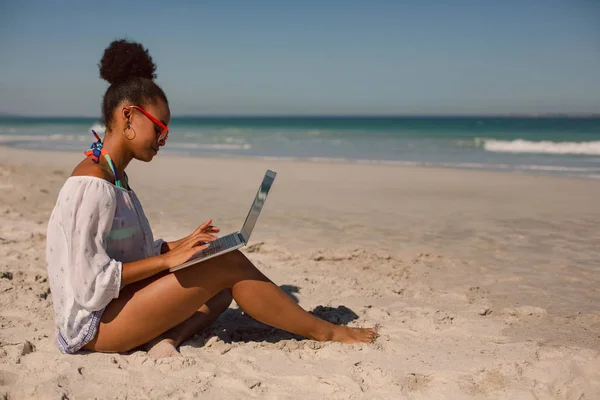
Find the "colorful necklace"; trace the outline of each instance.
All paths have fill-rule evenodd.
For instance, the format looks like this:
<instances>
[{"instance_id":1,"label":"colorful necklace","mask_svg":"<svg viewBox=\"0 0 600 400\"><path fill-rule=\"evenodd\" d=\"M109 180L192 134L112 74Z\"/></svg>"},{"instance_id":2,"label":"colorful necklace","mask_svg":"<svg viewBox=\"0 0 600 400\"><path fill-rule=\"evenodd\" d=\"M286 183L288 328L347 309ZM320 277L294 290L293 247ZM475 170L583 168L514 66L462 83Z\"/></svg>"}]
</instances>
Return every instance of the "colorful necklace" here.
<instances>
[{"instance_id":1,"label":"colorful necklace","mask_svg":"<svg viewBox=\"0 0 600 400\"><path fill-rule=\"evenodd\" d=\"M120 179L118 179L115 166L109 154L103 147L102 141L98 134L93 130L91 131L97 140L96 142L92 143L91 148L84 153L87 157L91 157L94 163L99 164L99 159L100 155L104 156L109 166L113 173L115 180L115 184L117 187L124 188L123 184L122 184ZM125 173L123 178L127 186L129 186L127 180Z\"/></svg>"}]
</instances>

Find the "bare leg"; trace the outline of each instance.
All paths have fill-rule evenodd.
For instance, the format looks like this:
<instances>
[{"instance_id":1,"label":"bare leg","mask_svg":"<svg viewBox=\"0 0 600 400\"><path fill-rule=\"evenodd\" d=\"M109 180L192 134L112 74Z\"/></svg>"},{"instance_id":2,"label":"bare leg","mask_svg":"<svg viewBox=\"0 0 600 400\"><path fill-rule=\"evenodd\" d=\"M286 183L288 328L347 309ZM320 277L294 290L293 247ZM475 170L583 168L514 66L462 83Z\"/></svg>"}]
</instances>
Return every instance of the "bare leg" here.
<instances>
[{"instance_id":1,"label":"bare leg","mask_svg":"<svg viewBox=\"0 0 600 400\"><path fill-rule=\"evenodd\" d=\"M177 349L181 344L190 338L195 334L200 332L209 326L228 308L232 301L232 297L231 290L225 289L212 298L188 319L146 344L145 346L149 354L157 358L176 356L180 355Z\"/></svg>"},{"instance_id":2,"label":"bare leg","mask_svg":"<svg viewBox=\"0 0 600 400\"><path fill-rule=\"evenodd\" d=\"M351 328L333 325L306 312L265 276L239 251L235 251L161 277L149 283L142 283L125 287L118 298L112 301L107 307L103 315L97 336L83 348L87 350L110 352L128 351L155 338L191 317L206 302L224 289L231 288L233 297L241 308L255 319L268 325L315 340L324 341L336 341L346 343L369 342L375 338L376 334L374 329Z\"/></svg>"}]
</instances>

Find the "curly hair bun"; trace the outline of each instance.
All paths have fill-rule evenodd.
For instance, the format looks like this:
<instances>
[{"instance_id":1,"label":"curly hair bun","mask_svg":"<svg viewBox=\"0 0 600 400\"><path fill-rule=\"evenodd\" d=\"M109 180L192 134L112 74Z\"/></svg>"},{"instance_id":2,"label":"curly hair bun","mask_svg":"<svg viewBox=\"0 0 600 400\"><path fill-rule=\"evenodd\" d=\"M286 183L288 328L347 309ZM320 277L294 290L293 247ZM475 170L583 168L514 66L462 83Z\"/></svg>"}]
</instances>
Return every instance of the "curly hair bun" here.
<instances>
[{"instance_id":1,"label":"curly hair bun","mask_svg":"<svg viewBox=\"0 0 600 400\"><path fill-rule=\"evenodd\" d=\"M101 78L112 84L125 82L133 78L146 78L151 80L156 78L155 70L156 66L148 52L140 43L123 40L114 40L105 50L103 56L99 64L100 74Z\"/></svg>"}]
</instances>

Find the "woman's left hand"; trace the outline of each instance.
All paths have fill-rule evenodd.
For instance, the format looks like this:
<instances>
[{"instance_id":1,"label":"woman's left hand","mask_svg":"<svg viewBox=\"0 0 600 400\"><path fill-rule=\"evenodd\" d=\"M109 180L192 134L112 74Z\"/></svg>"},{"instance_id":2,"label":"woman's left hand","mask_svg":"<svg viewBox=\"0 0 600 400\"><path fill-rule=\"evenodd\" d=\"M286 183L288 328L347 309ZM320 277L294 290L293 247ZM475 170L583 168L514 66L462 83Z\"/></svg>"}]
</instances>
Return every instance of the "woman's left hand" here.
<instances>
[{"instance_id":1,"label":"woman's left hand","mask_svg":"<svg viewBox=\"0 0 600 400\"><path fill-rule=\"evenodd\" d=\"M210 219L201 224L193 233L181 239L175 241L169 242L165 242L166 246L163 245L163 250L167 251L161 251L161 255L167 252L175 247L180 243L184 241L188 238L195 235L203 233L208 234L212 234L214 235L220 232L220 228L216 226L212 225L212 219ZM168 249L164 249L165 246Z\"/></svg>"},{"instance_id":2,"label":"woman's left hand","mask_svg":"<svg viewBox=\"0 0 600 400\"><path fill-rule=\"evenodd\" d=\"M197 228L190 236L195 235L201 233L207 233L214 234L220 232L220 228L216 226L212 225L212 219L206 221Z\"/></svg>"}]
</instances>

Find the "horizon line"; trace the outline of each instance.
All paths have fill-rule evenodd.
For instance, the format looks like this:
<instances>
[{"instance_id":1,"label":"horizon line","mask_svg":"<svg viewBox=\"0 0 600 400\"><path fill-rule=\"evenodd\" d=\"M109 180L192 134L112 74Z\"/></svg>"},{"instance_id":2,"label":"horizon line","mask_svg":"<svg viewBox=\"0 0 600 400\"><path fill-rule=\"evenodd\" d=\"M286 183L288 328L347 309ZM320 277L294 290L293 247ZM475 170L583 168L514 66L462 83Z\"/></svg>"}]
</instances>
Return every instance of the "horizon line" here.
<instances>
[{"instance_id":1,"label":"horizon line","mask_svg":"<svg viewBox=\"0 0 600 400\"><path fill-rule=\"evenodd\" d=\"M600 118L600 113L572 113L550 112L548 113L516 113L462 114L359 114L266 114L180 114L172 115L172 118L253 118L348 118L452 118L551 118L555 117L570 118ZM26 115L0 112L0 118L36 118L59 119L63 118L78 119L96 119L100 122L101 116L49 115Z\"/></svg>"}]
</instances>

